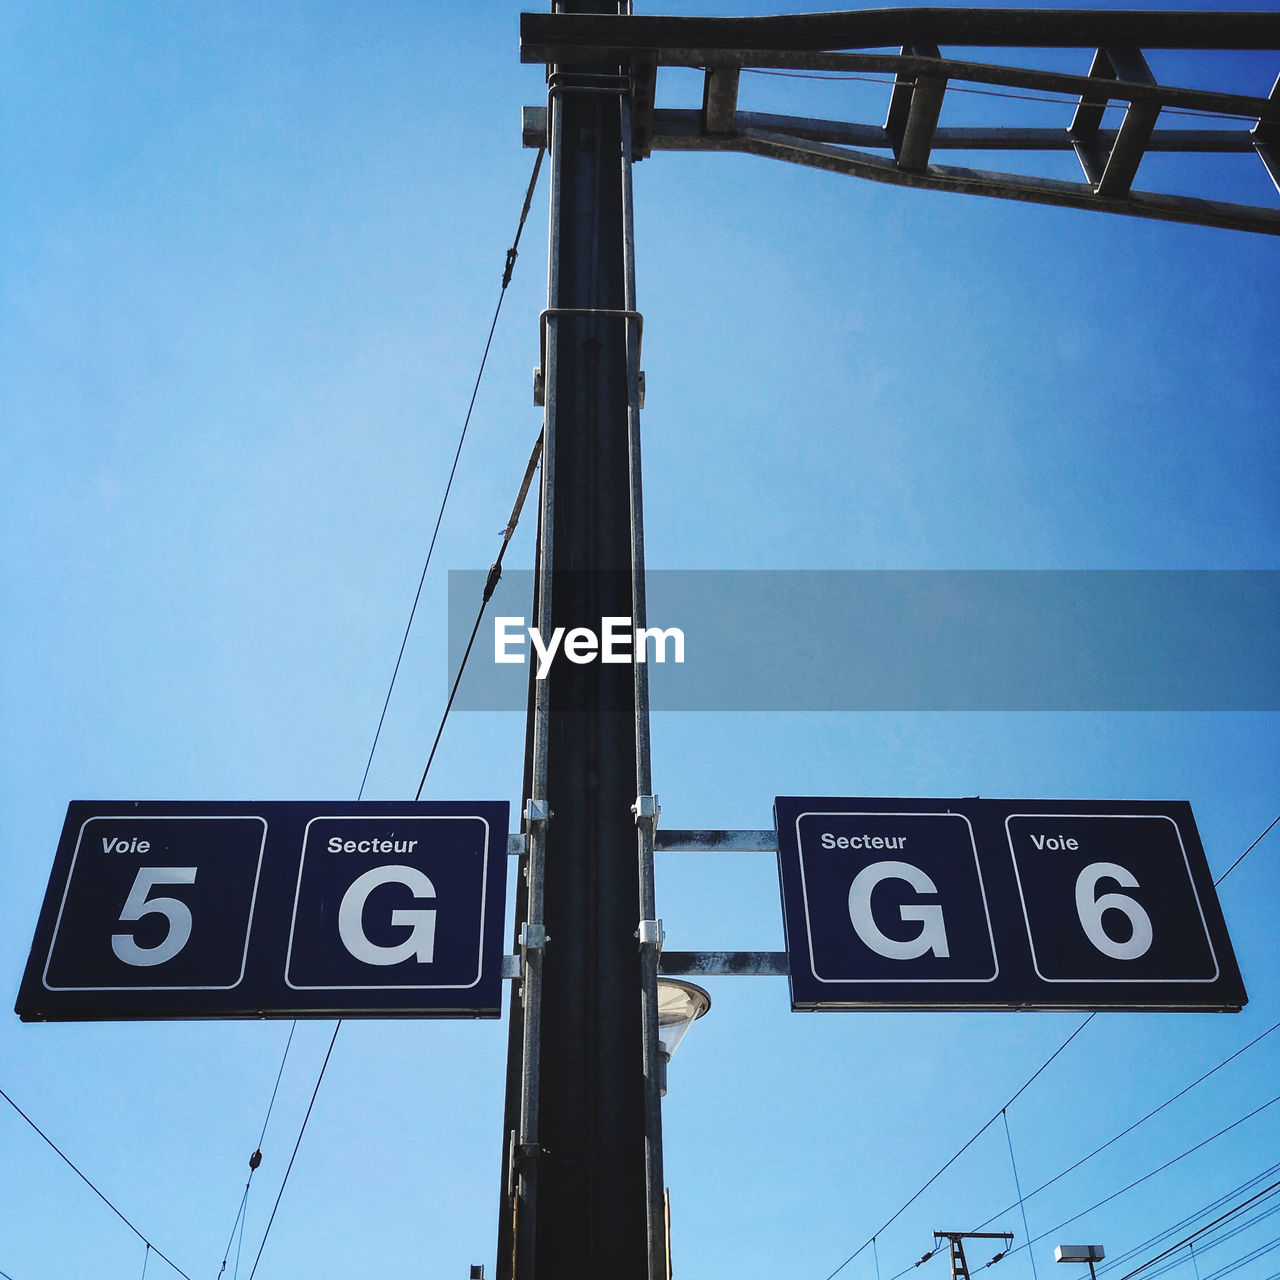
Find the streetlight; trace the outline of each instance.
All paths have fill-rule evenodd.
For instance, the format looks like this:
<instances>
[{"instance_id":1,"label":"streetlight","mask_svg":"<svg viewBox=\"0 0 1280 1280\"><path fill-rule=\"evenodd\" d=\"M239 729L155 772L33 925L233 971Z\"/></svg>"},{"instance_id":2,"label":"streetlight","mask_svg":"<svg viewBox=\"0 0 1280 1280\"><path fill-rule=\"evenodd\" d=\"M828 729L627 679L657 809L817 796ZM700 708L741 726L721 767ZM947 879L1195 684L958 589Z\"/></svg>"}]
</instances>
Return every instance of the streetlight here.
<instances>
[{"instance_id":1,"label":"streetlight","mask_svg":"<svg viewBox=\"0 0 1280 1280\"><path fill-rule=\"evenodd\" d=\"M1101 1261L1106 1256L1102 1245L1060 1245L1055 1248L1054 1257L1056 1262L1088 1263L1092 1280L1096 1280L1096 1273L1093 1265L1095 1261Z\"/></svg>"},{"instance_id":2,"label":"streetlight","mask_svg":"<svg viewBox=\"0 0 1280 1280\"><path fill-rule=\"evenodd\" d=\"M707 1012L711 1004L710 994L695 984L682 980L665 978L658 981L659 1058L661 1063L661 1095L666 1095L666 1066L691 1024Z\"/></svg>"}]
</instances>

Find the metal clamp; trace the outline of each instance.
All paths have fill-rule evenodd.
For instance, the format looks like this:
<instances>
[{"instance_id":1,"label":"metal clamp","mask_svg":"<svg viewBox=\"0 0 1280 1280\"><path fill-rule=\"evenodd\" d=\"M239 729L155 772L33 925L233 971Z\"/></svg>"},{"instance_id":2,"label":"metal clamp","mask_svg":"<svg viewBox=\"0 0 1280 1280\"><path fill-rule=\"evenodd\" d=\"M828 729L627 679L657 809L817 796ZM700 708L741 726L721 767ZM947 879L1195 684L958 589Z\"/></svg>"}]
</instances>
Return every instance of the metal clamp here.
<instances>
[{"instance_id":1,"label":"metal clamp","mask_svg":"<svg viewBox=\"0 0 1280 1280\"><path fill-rule=\"evenodd\" d=\"M638 826L643 822L651 822L656 824L661 811L657 794L638 796L635 802L630 808Z\"/></svg>"},{"instance_id":2,"label":"metal clamp","mask_svg":"<svg viewBox=\"0 0 1280 1280\"><path fill-rule=\"evenodd\" d=\"M575 92L598 93L610 95L630 94L631 90L631 79L629 75L619 75L583 72L566 72L560 71L547 76L548 98L566 93Z\"/></svg>"},{"instance_id":3,"label":"metal clamp","mask_svg":"<svg viewBox=\"0 0 1280 1280\"><path fill-rule=\"evenodd\" d=\"M580 307L545 308L540 314L540 363L534 372L534 404L541 408L545 403L545 380L547 329L548 321L562 316L620 318L626 320L633 320L638 324L637 345L637 356L642 348L643 330L643 315L636 310ZM643 371L638 371L639 408L643 409L645 381Z\"/></svg>"},{"instance_id":4,"label":"metal clamp","mask_svg":"<svg viewBox=\"0 0 1280 1280\"><path fill-rule=\"evenodd\" d=\"M641 920L636 934L641 948L650 948L660 953L665 936L661 919Z\"/></svg>"},{"instance_id":5,"label":"metal clamp","mask_svg":"<svg viewBox=\"0 0 1280 1280\"><path fill-rule=\"evenodd\" d=\"M527 826L548 822L553 815L549 806L549 802L545 800L530 799L525 802L524 817Z\"/></svg>"},{"instance_id":6,"label":"metal clamp","mask_svg":"<svg viewBox=\"0 0 1280 1280\"><path fill-rule=\"evenodd\" d=\"M521 925L520 944L522 956L532 951L543 951L550 940L544 925L526 922Z\"/></svg>"},{"instance_id":7,"label":"metal clamp","mask_svg":"<svg viewBox=\"0 0 1280 1280\"><path fill-rule=\"evenodd\" d=\"M515 1194L517 1181L523 1169L534 1162L540 1157L549 1153L546 1148L541 1147L538 1143L519 1143L516 1131L512 1130L509 1134L507 1172L507 1195Z\"/></svg>"}]
</instances>

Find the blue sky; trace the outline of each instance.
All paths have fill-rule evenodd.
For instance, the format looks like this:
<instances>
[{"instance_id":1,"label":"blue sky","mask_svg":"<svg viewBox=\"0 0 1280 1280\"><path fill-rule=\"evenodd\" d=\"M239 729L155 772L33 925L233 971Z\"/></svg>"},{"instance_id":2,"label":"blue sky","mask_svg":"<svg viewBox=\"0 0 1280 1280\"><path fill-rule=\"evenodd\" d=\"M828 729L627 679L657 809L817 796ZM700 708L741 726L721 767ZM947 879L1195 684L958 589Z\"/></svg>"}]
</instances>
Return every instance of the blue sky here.
<instances>
[{"instance_id":1,"label":"blue sky","mask_svg":"<svg viewBox=\"0 0 1280 1280\"><path fill-rule=\"evenodd\" d=\"M15 993L68 799L351 799L356 794L480 356L533 156L520 148L520 106L542 101L541 69L518 64L516 5L5 3L1 17L0 309L3 769L0 797L0 974ZM647 545L652 568L1269 569L1280 567L1275 324L1280 268L1275 239L884 187L744 156L658 154L635 169L639 302L645 316ZM825 1279L1019 1089L1080 1022L1079 1014L791 1014L784 979L714 979L712 1011L680 1048L663 1114L677 1276ZM653 724L654 783L670 827L765 827L776 794L1187 798L1219 876L1280 811L1274 713L664 713ZM454 1277L494 1256L506 1024L388 1021L344 1026L259 1267L259 1275ZM288 1032L288 1023L24 1025L0 1018L0 1085L153 1241L191 1275L216 1277ZM1007 1112L1022 1191L1037 1187L1280 1021L1277 830L1228 877L1220 893L1251 999L1242 1015L1100 1014ZM445 571L490 563L541 419L530 394L545 287L546 185L537 196L366 797L412 796L446 696ZM0 1269L17 1280L141 1273L144 1247L7 1107L0 1114ZM1025 1206L1037 1236L1269 1101L1280 1078L1279 1033ZM1033 1248L1042 1274L1058 1241L1099 1241L1119 1255L1275 1163L1280 1104ZM659 911L674 949L781 948L776 872L768 854L659 856ZM968 1228L1016 1201L1008 1143L998 1122L876 1241L883 1280L924 1254L934 1228ZM519 801L523 716L473 712L452 717L427 795ZM247 1276L330 1037L330 1023L302 1023L294 1039L250 1197L241 1273ZM867 89L744 77L743 106L837 116ZM1263 168L1246 156L1193 164L1195 190L1267 200ZM1269 92L1274 58L1211 59L1207 82ZM1265 1221L1200 1261L1201 1277L1275 1238ZM659 104L697 105L696 78L668 77ZM1258 1280L1280 1271L1275 1251L1232 1274ZM1004 1280L1032 1275L1026 1250L1000 1264ZM530 521L506 563L531 563ZM840 1274L875 1280L869 1249ZM1027 1238L1017 1209L992 1224Z\"/></svg>"}]
</instances>

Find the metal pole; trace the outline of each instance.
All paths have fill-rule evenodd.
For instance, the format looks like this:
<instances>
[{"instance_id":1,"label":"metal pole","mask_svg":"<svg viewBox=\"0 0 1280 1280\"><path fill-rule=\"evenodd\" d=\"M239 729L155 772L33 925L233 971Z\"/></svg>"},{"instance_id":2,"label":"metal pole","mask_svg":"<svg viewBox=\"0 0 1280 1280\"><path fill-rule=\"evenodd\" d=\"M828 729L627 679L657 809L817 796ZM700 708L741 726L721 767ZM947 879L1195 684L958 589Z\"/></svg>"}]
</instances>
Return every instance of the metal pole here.
<instances>
[{"instance_id":1,"label":"metal pole","mask_svg":"<svg viewBox=\"0 0 1280 1280\"><path fill-rule=\"evenodd\" d=\"M508 1064L507 1124L513 1171L499 1229L499 1280L663 1280L652 1269L652 1178L661 1192L660 1140L647 1108L642 1003L642 958L636 912L652 920L651 827L632 815L638 792L648 793L648 715L638 716L638 690L624 664L554 664L546 681L534 681L526 763L528 853L520 904L524 960L519 1009L513 1008ZM619 66L550 70L551 237L543 378L546 410L535 615L543 635L583 625L598 633L605 617L634 616L638 528L638 337L629 249L630 154L622 108L630 86ZM566 11L618 13L621 5L583 2L557 5ZM649 897L643 887L646 846L649 851Z\"/></svg>"},{"instance_id":2,"label":"metal pole","mask_svg":"<svg viewBox=\"0 0 1280 1280\"><path fill-rule=\"evenodd\" d=\"M648 665L639 659L633 664L635 729L637 854L638 858L641 980L641 1019L649 1280L668 1280L666 1210L661 1131L661 1099L665 1089L665 1064L660 1051L657 982L662 940L661 921L656 918L654 849L659 810L652 786L650 741ZM640 427L640 336L638 320L626 320L626 350L628 385L628 429L633 627L638 630L647 627ZM632 128L630 99L621 102L625 309L636 312L635 245L631 158Z\"/></svg>"}]
</instances>

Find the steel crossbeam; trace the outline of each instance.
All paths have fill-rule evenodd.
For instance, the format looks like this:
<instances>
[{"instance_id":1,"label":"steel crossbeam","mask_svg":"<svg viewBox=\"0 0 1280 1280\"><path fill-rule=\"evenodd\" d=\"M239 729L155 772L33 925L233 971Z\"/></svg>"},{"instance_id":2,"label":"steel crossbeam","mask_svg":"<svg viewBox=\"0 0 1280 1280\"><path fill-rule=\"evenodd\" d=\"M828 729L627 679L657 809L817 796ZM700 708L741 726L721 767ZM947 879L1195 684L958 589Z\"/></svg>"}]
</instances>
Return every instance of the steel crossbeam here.
<instances>
[{"instance_id":1,"label":"steel crossbeam","mask_svg":"<svg viewBox=\"0 0 1280 1280\"><path fill-rule=\"evenodd\" d=\"M1265 233L1280 234L1280 208L1169 191L1135 189L1140 164L1147 153L1254 154L1280 192L1280 79L1268 96L1159 83L1150 70L1144 50L1280 50L1280 13L1002 10L920 8L736 19L544 14L522 15L522 59L566 64L608 57L632 68L636 157L658 150L733 151L770 157L889 183ZM884 123L824 120L740 110L741 74L754 70L886 78L887 102ZM1061 128L940 126L940 117L954 85L1063 96ZM1084 181L936 163L936 152L1075 152ZM654 109L657 73L663 67L698 68L705 74L701 109ZM973 52L985 49L1082 49L1081 73L974 61ZM531 108L525 118L526 145L543 145L546 112ZM1179 112L1178 127L1157 128L1161 112ZM1109 106L1124 111L1117 127L1103 127ZM1197 128L1186 113L1217 117ZM947 56L943 45L959 47L965 57ZM1221 116L1239 123L1222 128Z\"/></svg>"}]
</instances>

